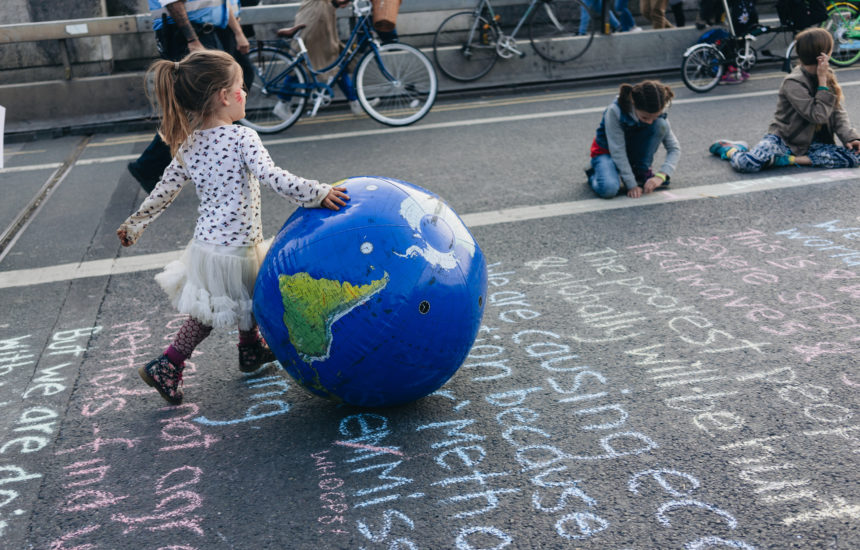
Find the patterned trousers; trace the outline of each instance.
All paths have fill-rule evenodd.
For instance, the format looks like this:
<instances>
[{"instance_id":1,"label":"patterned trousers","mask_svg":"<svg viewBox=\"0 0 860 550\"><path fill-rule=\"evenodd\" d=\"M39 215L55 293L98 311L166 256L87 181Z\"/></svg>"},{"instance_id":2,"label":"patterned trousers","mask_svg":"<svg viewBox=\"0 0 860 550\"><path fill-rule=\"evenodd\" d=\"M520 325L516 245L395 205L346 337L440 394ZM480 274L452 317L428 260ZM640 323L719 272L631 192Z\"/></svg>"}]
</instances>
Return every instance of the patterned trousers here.
<instances>
[{"instance_id":1,"label":"patterned trousers","mask_svg":"<svg viewBox=\"0 0 860 550\"><path fill-rule=\"evenodd\" d=\"M769 165L776 156L791 155L791 150L780 137L774 134L766 134L760 142L748 152L736 152L730 160L732 166L737 172L748 173L757 172ZM813 142L810 146L807 154L811 159L813 167L826 168L854 168L860 166L860 155L842 146Z\"/></svg>"}]
</instances>

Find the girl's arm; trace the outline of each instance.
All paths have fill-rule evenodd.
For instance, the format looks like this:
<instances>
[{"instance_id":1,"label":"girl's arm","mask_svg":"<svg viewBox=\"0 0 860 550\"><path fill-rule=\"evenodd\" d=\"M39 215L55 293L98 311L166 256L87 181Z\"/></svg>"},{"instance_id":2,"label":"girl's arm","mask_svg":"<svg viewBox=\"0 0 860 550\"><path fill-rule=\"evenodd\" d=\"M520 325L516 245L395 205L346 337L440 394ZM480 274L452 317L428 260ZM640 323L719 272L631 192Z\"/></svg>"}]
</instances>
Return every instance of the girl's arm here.
<instances>
[{"instance_id":1,"label":"girl's arm","mask_svg":"<svg viewBox=\"0 0 860 550\"><path fill-rule=\"evenodd\" d=\"M680 158L681 150L679 141L668 124L668 118L667 120L667 131L663 138L662 142L667 152L666 157L658 172L665 174L667 176L671 176L675 169Z\"/></svg>"},{"instance_id":2,"label":"girl's arm","mask_svg":"<svg viewBox=\"0 0 860 550\"><path fill-rule=\"evenodd\" d=\"M613 105L606 111L605 124L605 130L607 138L607 142L611 157L618 170L622 182L629 191L638 186L629 161L626 148L626 144L624 132L620 119L620 109L617 105Z\"/></svg>"},{"instance_id":3,"label":"girl's arm","mask_svg":"<svg viewBox=\"0 0 860 550\"><path fill-rule=\"evenodd\" d=\"M837 101L835 94L828 90L817 90L813 95L802 83L792 79L786 79L782 85L781 92L794 110L804 119L813 124L824 124L828 123Z\"/></svg>"},{"instance_id":4,"label":"girl's arm","mask_svg":"<svg viewBox=\"0 0 860 550\"><path fill-rule=\"evenodd\" d=\"M276 166L261 141L258 134L249 128L237 127L238 131L245 133L240 138L241 148L245 163L253 174L262 183L267 185L277 193L300 206L313 208L321 206L331 189L331 185L320 183L319 181L302 178Z\"/></svg>"},{"instance_id":5,"label":"girl's arm","mask_svg":"<svg viewBox=\"0 0 860 550\"><path fill-rule=\"evenodd\" d=\"M144 201L135 213L128 217L118 229L117 234L123 246L130 246L134 244L148 225L158 217L176 197L183 187L189 180L188 176L182 163L175 157L165 170L164 174L151 193Z\"/></svg>"},{"instance_id":6,"label":"girl's arm","mask_svg":"<svg viewBox=\"0 0 860 550\"><path fill-rule=\"evenodd\" d=\"M850 143L860 140L860 134L851 124L847 112L840 104L834 111L831 120L831 127L833 131L839 138L843 145L847 146Z\"/></svg>"}]
</instances>

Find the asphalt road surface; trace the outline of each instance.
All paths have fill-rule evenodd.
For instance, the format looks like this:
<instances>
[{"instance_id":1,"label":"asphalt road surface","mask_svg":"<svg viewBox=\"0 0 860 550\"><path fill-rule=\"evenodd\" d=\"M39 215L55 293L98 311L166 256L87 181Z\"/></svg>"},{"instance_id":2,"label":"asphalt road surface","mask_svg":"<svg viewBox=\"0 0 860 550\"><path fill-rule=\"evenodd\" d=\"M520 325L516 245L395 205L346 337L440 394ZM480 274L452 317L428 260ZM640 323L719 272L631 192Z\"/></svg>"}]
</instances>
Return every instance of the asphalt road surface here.
<instances>
[{"instance_id":1,"label":"asphalt road surface","mask_svg":"<svg viewBox=\"0 0 860 550\"><path fill-rule=\"evenodd\" d=\"M360 175L392 176L441 195L468 225L490 264L483 324L467 361L439 391L409 405L367 411L312 397L274 364L248 376L237 370L236 331L215 331L199 348L186 372L184 404L172 408L140 380L135 369L161 352L180 323L152 276L190 240L196 215L196 197L187 189L131 249L121 249L114 231L145 197L123 167L147 145L151 132L101 134L6 144L0 227L6 228L26 210L0 259L0 545L10 549L216 549L305 548L426 549L575 548L597 549L860 548L860 360L860 171L785 168L743 177L706 151L717 137L758 141L772 116L781 74L762 67L746 84L694 95L669 76L677 95L669 118L684 150L670 189L638 199L597 200L583 182L588 150L602 111L613 99L618 81L442 98L425 121L395 130L335 109L264 140L277 163L295 173L329 182ZM267 189L263 196L264 233L273 236L294 209ZM860 70L839 71L850 116L860 125Z\"/></svg>"}]
</instances>

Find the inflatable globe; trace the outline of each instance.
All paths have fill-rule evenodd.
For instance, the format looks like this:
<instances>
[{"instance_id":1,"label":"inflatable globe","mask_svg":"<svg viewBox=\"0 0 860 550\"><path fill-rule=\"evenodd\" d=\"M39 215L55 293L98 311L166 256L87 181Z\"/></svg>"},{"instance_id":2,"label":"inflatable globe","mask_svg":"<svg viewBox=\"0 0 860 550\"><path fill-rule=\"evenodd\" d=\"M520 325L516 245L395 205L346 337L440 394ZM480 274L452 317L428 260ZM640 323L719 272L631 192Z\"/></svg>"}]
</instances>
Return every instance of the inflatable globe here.
<instances>
[{"instance_id":1,"label":"inflatable globe","mask_svg":"<svg viewBox=\"0 0 860 550\"><path fill-rule=\"evenodd\" d=\"M358 406L374 407L404 404L430 394L451 378L465 359L475 339L483 313L487 287L486 263L480 248L460 218L439 196L405 182L379 177L355 177L337 183L346 188L351 200L339 211L300 208L285 222L263 261L254 290L254 312L263 335L284 369L300 384L315 395Z\"/></svg>"}]
</instances>

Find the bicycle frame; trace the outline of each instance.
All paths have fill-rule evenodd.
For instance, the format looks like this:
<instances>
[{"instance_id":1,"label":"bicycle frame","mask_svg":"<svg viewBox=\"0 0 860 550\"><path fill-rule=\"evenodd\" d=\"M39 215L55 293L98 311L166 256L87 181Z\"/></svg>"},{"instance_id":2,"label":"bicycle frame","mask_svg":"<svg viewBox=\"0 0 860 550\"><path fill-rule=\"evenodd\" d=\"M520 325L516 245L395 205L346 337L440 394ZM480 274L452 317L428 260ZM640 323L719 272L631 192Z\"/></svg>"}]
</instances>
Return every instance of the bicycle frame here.
<instances>
[{"instance_id":1,"label":"bicycle frame","mask_svg":"<svg viewBox=\"0 0 860 550\"><path fill-rule=\"evenodd\" d=\"M357 19L345 46L338 56L332 63L325 67L317 69L312 66L305 43L301 37L301 30L293 39L298 45L294 61L271 81L278 82L298 65L303 65L310 78L310 82L302 84L294 84L274 90L268 90L280 95L286 92L302 91L305 97L311 98L314 92L320 91L333 98L334 92L332 85L347 74L350 63L370 47L379 62L378 45L374 39L371 15L369 11L359 14L359 8L355 7L355 11ZM339 67L338 71L325 82L319 81L317 77L335 68ZM384 65L380 61L379 66L385 78L395 79L389 74ZM354 83L350 80L344 79L348 86L354 90ZM316 113L319 106L319 100L313 107L312 115Z\"/></svg>"}]
</instances>

